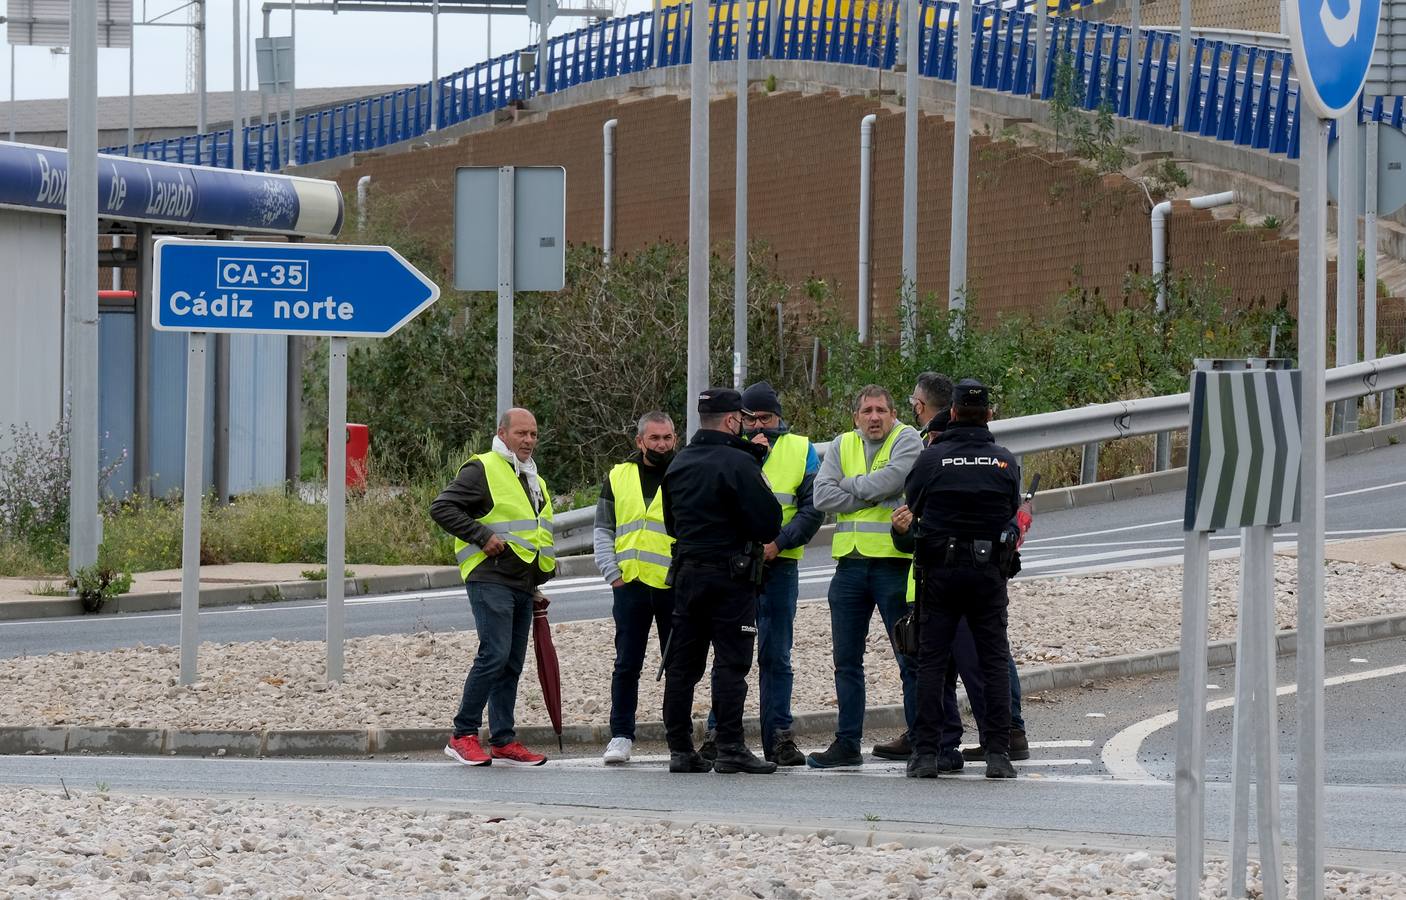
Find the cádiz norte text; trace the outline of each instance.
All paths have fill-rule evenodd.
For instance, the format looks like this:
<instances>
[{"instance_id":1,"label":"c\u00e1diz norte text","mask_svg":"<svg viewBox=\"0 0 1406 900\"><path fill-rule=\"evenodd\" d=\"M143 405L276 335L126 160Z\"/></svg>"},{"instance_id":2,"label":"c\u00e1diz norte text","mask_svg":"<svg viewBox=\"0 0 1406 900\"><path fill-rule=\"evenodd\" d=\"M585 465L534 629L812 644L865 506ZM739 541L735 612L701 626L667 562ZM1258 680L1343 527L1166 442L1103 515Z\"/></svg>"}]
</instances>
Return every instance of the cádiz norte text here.
<instances>
[{"instance_id":1,"label":"c\u00e1diz norte text","mask_svg":"<svg viewBox=\"0 0 1406 900\"><path fill-rule=\"evenodd\" d=\"M170 295L168 302L170 310L174 315L232 319L255 319L254 300L240 297L238 293L223 293L208 299L202 291L194 296L184 291L176 291ZM330 296L323 300L272 300L272 317L276 320L350 321L354 316L354 304L345 301L339 302Z\"/></svg>"}]
</instances>

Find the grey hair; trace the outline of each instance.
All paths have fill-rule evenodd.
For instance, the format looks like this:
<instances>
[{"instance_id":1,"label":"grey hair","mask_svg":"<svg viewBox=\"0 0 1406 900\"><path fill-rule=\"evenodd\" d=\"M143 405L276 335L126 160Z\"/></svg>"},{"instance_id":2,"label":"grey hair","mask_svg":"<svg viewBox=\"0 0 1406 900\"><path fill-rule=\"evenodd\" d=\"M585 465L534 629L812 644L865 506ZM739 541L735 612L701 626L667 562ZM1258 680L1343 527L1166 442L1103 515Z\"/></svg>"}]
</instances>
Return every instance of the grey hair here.
<instances>
[{"instance_id":1,"label":"grey hair","mask_svg":"<svg viewBox=\"0 0 1406 900\"><path fill-rule=\"evenodd\" d=\"M853 412L857 415L866 398L881 397L885 400L890 411L897 410L893 396L889 390L876 384L869 384L860 389L855 400Z\"/></svg>"},{"instance_id":2,"label":"grey hair","mask_svg":"<svg viewBox=\"0 0 1406 900\"><path fill-rule=\"evenodd\" d=\"M666 412L656 410L642 414L638 420L636 428L636 436L643 435L649 425L654 424L662 424L667 425L672 429L675 427L672 419Z\"/></svg>"},{"instance_id":3,"label":"grey hair","mask_svg":"<svg viewBox=\"0 0 1406 900\"><path fill-rule=\"evenodd\" d=\"M921 373L917 378L916 385L920 398L930 407L937 410L944 409L952 405L954 389L954 384L948 376L936 372L929 371Z\"/></svg>"}]
</instances>

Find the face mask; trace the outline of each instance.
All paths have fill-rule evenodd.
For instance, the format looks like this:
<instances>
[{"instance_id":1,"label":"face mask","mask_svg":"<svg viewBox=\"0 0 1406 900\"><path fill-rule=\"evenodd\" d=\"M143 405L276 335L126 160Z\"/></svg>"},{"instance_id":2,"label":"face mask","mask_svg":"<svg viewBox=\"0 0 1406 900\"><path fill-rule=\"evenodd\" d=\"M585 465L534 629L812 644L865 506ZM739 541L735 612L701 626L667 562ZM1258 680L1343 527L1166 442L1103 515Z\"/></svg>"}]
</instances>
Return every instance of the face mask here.
<instances>
[{"instance_id":1,"label":"face mask","mask_svg":"<svg viewBox=\"0 0 1406 900\"><path fill-rule=\"evenodd\" d=\"M644 449L644 458L646 463L652 467L666 467L671 462L675 455L675 451L671 449L664 451L657 451L650 449Z\"/></svg>"},{"instance_id":2,"label":"face mask","mask_svg":"<svg viewBox=\"0 0 1406 900\"><path fill-rule=\"evenodd\" d=\"M765 435L769 443L774 446L779 437L784 433L782 429L778 427L772 428L755 428L746 430L743 434L747 439L751 440L760 435Z\"/></svg>"}]
</instances>

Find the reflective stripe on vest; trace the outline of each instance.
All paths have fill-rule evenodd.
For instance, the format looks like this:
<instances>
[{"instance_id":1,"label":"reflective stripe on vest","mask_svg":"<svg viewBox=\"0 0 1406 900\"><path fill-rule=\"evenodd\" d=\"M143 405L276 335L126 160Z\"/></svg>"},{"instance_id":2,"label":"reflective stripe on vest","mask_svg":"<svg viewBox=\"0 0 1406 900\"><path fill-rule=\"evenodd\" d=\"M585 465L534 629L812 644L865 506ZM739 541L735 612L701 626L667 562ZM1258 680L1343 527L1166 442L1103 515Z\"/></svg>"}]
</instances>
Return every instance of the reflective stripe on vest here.
<instances>
[{"instance_id":1,"label":"reflective stripe on vest","mask_svg":"<svg viewBox=\"0 0 1406 900\"><path fill-rule=\"evenodd\" d=\"M615 559L621 570L621 578L628 583L636 581L658 589L665 589L673 542L664 526L662 506L662 486L647 505L644 500L638 463L626 462L613 467L609 475L610 488L614 498L615 520Z\"/></svg>"},{"instance_id":2,"label":"reflective stripe on vest","mask_svg":"<svg viewBox=\"0 0 1406 900\"><path fill-rule=\"evenodd\" d=\"M768 454L764 463L763 472L772 488L774 497L782 508L782 523L783 527L791 521L798 511L795 495L805 475L810 445L809 439L799 435L785 434L780 436ZM804 546L780 551L779 557L798 560L803 556Z\"/></svg>"},{"instance_id":3,"label":"reflective stripe on vest","mask_svg":"<svg viewBox=\"0 0 1406 900\"><path fill-rule=\"evenodd\" d=\"M512 551L525 563L536 566L543 572L553 572L556 567L553 532L553 514L550 496L545 482L539 475L538 480L543 499L543 508L535 513L530 499L513 466L499 454L490 452L471 457L483 465L493 507L479 522L508 544ZM456 539L454 547L462 579L466 580L474 569L488 558L480 546Z\"/></svg>"},{"instance_id":4,"label":"reflective stripe on vest","mask_svg":"<svg viewBox=\"0 0 1406 900\"><path fill-rule=\"evenodd\" d=\"M832 548L833 557L840 558L856 552L865 557L911 559L912 555L898 550L893 543L890 530L892 510L903 503L900 495L867 507L856 512L838 514ZM892 430L874 457L872 464L866 466L863 437L856 431L847 432L840 440L840 466L844 477L851 477L872 474L888 464L893 447L899 434L910 426L898 422Z\"/></svg>"}]
</instances>

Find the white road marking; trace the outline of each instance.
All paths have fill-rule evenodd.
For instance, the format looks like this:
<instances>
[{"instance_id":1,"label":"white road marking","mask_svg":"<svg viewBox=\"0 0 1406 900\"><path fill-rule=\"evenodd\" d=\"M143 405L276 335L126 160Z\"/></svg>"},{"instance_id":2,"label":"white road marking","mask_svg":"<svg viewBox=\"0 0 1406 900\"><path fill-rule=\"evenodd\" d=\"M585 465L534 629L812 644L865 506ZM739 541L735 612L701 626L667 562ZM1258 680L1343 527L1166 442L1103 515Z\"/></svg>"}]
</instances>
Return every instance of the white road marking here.
<instances>
[{"instance_id":1,"label":"white road marking","mask_svg":"<svg viewBox=\"0 0 1406 900\"><path fill-rule=\"evenodd\" d=\"M1152 734L1176 722L1179 713L1172 711L1134 723L1125 728L1104 744L1101 756L1105 769L1116 779L1139 781L1156 780L1137 760L1142 745ZM1324 685L1328 687L1368 680L1406 674L1406 664L1359 672L1325 678ZM1234 697L1226 697L1206 703L1206 713L1234 706ZM1291 683L1277 687L1276 696L1284 696L1296 693L1298 684Z\"/></svg>"}]
</instances>

